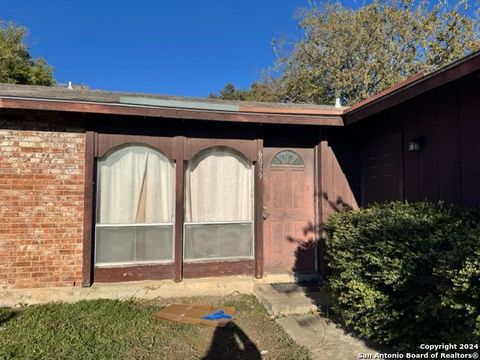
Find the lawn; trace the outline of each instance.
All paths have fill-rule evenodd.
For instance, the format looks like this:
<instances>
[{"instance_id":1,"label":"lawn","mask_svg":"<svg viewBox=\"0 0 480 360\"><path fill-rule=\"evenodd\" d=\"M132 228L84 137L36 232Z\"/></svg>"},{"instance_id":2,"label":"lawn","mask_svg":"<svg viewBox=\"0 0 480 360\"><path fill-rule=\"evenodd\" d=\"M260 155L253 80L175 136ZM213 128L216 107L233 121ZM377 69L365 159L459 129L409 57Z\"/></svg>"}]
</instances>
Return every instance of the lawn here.
<instances>
[{"instance_id":1,"label":"lawn","mask_svg":"<svg viewBox=\"0 0 480 360\"><path fill-rule=\"evenodd\" d=\"M33 306L18 310L0 308L0 359L190 359L293 359L297 360L309 359L308 351L293 342L279 326L272 320L255 297L246 294L220 298L190 298L149 301L139 301L99 300L81 301L74 304L57 303ZM235 306L237 311L235 321L223 328L218 329L196 325L179 324L153 318L153 314L170 302L185 303L200 303ZM260 351L269 351L261 356Z\"/></svg>"}]
</instances>

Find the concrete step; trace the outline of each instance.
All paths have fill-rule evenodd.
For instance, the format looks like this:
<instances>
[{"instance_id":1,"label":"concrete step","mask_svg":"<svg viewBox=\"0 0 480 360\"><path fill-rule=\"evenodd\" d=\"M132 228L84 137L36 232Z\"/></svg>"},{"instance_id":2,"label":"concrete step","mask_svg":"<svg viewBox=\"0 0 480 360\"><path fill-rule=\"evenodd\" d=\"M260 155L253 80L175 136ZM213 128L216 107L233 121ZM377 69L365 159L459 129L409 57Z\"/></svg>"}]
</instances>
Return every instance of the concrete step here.
<instances>
[{"instance_id":1,"label":"concrete step","mask_svg":"<svg viewBox=\"0 0 480 360\"><path fill-rule=\"evenodd\" d=\"M283 284L259 284L254 286L254 293L259 300L265 307L269 314L277 318L295 315L310 314L321 312L328 312L328 302L318 287L318 291L308 291L308 287L292 283L287 283Z\"/></svg>"}]
</instances>

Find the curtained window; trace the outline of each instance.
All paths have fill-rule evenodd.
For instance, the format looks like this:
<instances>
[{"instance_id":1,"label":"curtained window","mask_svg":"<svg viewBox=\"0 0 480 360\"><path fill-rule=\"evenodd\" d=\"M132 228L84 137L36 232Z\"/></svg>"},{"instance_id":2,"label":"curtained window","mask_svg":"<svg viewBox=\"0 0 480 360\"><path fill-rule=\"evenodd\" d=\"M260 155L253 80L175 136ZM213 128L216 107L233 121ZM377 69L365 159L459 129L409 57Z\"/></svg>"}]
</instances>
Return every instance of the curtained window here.
<instances>
[{"instance_id":1,"label":"curtained window","mask_svg":"<svg viewBox=\"0 0 480 360\"><path fill-rule=\"evenodd\" d=\"M175 178L174 164L162 154L157 151L144 146L126 146L111 153L98 161L97 180L97 213L95 259L96 264L140 263L172 261L173 257L173 237Z\"/></svg>"},{"instance_id":2,"label":"curtained window","mask_svg":"<svg viewBox=\"0 0 480 360\"><path fill-rule=\"evenodd\" d=\"M241 156L227 149L221 148L212 148L202 152L190 162L186 171L185 184L185 220L184 255L187 260L238 258L253 257L253 165Z\"/></svg>"}]
</instances>

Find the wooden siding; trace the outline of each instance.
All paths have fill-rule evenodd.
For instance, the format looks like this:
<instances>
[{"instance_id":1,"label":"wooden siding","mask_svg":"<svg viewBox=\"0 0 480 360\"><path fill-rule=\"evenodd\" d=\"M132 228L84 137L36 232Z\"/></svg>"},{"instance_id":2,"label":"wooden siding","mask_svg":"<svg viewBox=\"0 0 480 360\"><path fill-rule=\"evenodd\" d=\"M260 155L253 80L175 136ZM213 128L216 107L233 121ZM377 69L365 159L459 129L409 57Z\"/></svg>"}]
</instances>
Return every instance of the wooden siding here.
<instances>
[{"instance_id":1,"label":"wooden siding","mask_svg":"<svg viewBox=\"0 0 480 360\"><path fill-rule=\"evenodd\" d=\"M185 262L183 265L183 274L184 278L199 278L203 277L241 275L249 275L253 276L255 272L255 260L235 260L227 261L196 262Z\"/></svg>"},{"instance_id":2,"label":"wooden siding","mask_svg":"<svg viewBox=\"0 0 480 360\"><path fill-rule=\"evenodd\" d=\"M164 265L145 265L127 266L109 267L111 268L95 267L94 270L95 282L105 283L114 282L136 281L145 280L155 280L172 279L174 276L174 264L166 264Z\"/></svg>"},{"instance_id":3,"label":"wooden siding","mask_svg":"<svg viewBox=\"0 0 480 360\"><path fill-rule=\"evenodd\" d=\"M323 222L333 213L345 208L357 208L359 203L359 175L360 159L355 148L340 138L329 141L323 140L320 144L320 180L319 193L321 218Z\"/></svg>"},{"instance_id":4,"label":"wooden siding","mask_svg":"<svg viewBox=\"0 0 480 360\"><path fill-rule=\"evenodd\" d=\"M435 201L441 200L450 203L467 206L480 206L480 192L478 186L480 178L480 106L478 102L480 91L480 84L477 73L424 94L343 129L335 139L342 139L343 141L358 142L357 151L361 152L370 145L396 133L402 136L403 171L400 172L400 180L403 184L403 195L399 200L418 201L424 200ZM347 180L354 188L359 180L362 166L352 163L349 171L355 175L350 174ZM408 143L417 137L423 140L422 150L416 152L408 151ZM334 166L329 163L329 155L324 154L326 168ZM338 158L344 156L345 149L341 149L334 155ZM327 188L332 180L324 179Z\"/></svg>"}]
</instances>

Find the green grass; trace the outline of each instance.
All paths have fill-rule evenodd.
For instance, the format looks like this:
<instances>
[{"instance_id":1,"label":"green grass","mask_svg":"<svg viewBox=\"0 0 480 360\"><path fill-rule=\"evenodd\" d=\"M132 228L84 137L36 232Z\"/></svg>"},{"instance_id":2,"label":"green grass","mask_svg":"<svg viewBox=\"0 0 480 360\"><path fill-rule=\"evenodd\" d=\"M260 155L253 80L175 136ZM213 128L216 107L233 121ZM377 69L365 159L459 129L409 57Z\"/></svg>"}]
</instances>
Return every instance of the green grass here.
<instances>
[{"instance_id":1,"label":"green grass","mask_svg":"<svg viewBox=\"0 0 480 360\"><path fill-rule=\"evenodd\" d=\"M271 321L263 308L253 296L236 296L231 298L201 299L177 299L177 302L213 302L217 304L232 305L236 307L238 315L234 324L221 330L201 326L181 324L158 320L152 317L166 303L107 300L80 301L74 304L56 303L28 307L22 310L0 309L0 359L183 359L201 359L208 353L210 358L249 359L264 349L269 351L268 359L308 359L308 352L293 342L275 322ZM245 349L237 348L234 338L244 334L253 347Z\"/></svg>"}]
</instances>

